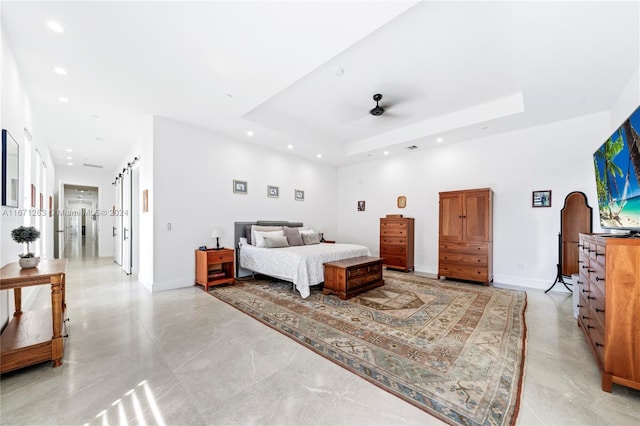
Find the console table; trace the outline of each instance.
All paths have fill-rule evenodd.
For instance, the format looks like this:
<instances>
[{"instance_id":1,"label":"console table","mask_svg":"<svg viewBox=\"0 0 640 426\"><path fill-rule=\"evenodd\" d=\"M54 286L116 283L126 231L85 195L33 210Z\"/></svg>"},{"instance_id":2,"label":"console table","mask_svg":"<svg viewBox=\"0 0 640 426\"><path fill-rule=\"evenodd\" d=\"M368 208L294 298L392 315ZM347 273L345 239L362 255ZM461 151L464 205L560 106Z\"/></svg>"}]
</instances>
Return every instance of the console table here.
<instances>
[{"instance_id":1,"label":"console table","mask_svg":"<svg viewBox=\"0 0 640 426\"><path fill-rule=\"evenodd\" d=\"M36 268L21 269L17 262L5 265L0 271L0 290L14 289L15 311L0 338L0 374L49 360L53 360L53 367L61 366L64 349L62 330L64 320L63 316L66 308L65 297L65 279L67 260L63 259L42 260ZM41 285L49 284L51 288L51 308L26 312L22 312L22 287Z\"/></svg>"}]
</instances>

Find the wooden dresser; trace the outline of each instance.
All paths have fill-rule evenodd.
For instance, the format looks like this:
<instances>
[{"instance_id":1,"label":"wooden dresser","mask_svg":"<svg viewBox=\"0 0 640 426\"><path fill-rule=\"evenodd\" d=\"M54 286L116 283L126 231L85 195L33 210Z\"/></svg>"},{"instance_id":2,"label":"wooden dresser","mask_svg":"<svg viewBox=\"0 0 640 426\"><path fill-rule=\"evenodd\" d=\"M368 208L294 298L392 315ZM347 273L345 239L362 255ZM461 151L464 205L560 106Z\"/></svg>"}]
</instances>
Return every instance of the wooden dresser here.
<instances>
[{"instance_id":1,"label":"wooden dresser","mask_svg":"<svg viewBox=\"0 0 640 426\"><path fill-rule=\"evenodd\" d=\"M454 278L482 282L487 285L493 280L492 265L492 219L493 191L488 188L457 191L441 192L439 199L439 256L438 277Z\"/></svg>"},{"instance_id":2,"label":"wooden dresser","mask_svg":"<svg viewBox=\"0 0 640 426\"><path fill-rule=\"evenodd\" d=\"M380 218L380 257L384 258L384 266L390 269L397 269L406 272L414 270L414 218Z\"/></svg>"},{"instance_id":3,"label":"wooden dresser","mask_svg":"<svg viewBox=\"0 0 640 426\"><path fill-rule=\"evenodd\" d=\"M375 257L367 257L365 256L324 263L324 279L323 294L336 294L342 299L347 299L373 288L384 285L384 281L382 275L382 265L383 259Z\"/></svg>"},{"instance_id":4,"label":"wooden dresser","mask_svg":"<svg viewBox=\"0 0 640 426\"><path fill-rule=\"evenodd\" d=\"M614 383L640 390L640 324L637 319L640 314L640 238L623 238L601 234L590 234L580 233L579 238L579 262L580 268L578 284L574 290L579 292L579 309L578 324L583 330L590 348L601 372L601 389L610 393Z\"/></svg>"}]
</instances>

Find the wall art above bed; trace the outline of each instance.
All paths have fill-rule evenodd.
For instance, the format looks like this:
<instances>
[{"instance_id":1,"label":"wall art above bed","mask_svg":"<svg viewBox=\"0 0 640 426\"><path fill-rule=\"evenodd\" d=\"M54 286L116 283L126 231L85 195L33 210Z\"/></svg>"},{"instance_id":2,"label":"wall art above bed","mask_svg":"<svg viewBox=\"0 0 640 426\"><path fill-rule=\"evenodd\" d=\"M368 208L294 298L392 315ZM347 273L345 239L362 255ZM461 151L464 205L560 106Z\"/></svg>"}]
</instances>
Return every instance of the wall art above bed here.
<instances>
[{"instance_id":1,"label":"wall art above bed","mask_svg":"<svg viewBox=\"0 0 640 426\"><path fill-rule=\"evenodd\" d=\"M247 181L235 180L233 180L233 192L236 193L243 194L247 194L248 192L248 185Z\"/></svg>"},{"instance_id":2,"label":"wall art above bed","mask_svg":"<svg viewBox=\"0 0 640 426\"><path fill-rule=\"evenodd\" d=\"M275 186L267 185L267 196L271 198L279 198L279 187Z\"/></svg>"},{"instance_id":3,"label":"wall art above bed","mask_svg":"<svg viewBox=\"0 0 640 426\"><path fill-rule=\"evenodd\" d=\"M304 201L304 192L303 190L295 189L295 200L298 201Z\"/></svg>"}]
</instances>

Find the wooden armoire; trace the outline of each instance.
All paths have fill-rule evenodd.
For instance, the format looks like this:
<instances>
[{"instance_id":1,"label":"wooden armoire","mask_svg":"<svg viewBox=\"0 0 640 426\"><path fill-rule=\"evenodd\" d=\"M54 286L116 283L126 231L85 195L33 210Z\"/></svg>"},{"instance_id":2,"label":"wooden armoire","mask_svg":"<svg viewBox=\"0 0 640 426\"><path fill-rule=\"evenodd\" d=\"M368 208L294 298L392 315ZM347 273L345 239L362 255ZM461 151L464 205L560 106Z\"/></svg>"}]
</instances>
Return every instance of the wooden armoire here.
<instances>
[{"instance_id":1,"label":"wooden armoire","mask_svg":"<svg viewBox=\"0 0 640 426\"><path fill-rule=\"evenodd\" d=\"M440 192L439 197L439 249L438 278L442 277L460 279L485 283L487 286L493 280L492 263L492 226L493 192L489 187L480 189Z\"/></svg>"}]
</instances>

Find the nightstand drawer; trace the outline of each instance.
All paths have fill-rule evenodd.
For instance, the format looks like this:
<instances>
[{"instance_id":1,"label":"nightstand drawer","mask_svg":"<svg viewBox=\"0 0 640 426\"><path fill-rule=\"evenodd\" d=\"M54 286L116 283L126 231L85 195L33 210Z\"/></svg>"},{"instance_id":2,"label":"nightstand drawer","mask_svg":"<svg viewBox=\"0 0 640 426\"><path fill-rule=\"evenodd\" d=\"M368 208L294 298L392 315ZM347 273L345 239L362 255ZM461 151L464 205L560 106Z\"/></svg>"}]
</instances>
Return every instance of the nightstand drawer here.
<instances>
[{"instance_id":1,"label":"nightstand drawer","mask_svg":"<svg viewBox=\"0 0 640 426\"><path fill-rule=\"evenodd\" d=\"M226 250L211 250L207 252L207 259L208 263L215 263L230 262L234 260L234 251Z\"/></svg>"}]
</instances>

